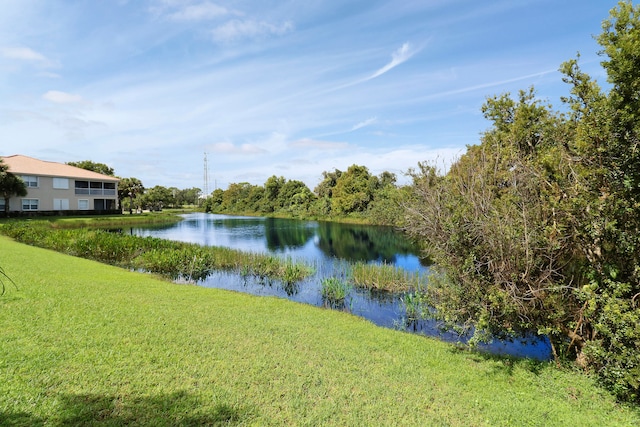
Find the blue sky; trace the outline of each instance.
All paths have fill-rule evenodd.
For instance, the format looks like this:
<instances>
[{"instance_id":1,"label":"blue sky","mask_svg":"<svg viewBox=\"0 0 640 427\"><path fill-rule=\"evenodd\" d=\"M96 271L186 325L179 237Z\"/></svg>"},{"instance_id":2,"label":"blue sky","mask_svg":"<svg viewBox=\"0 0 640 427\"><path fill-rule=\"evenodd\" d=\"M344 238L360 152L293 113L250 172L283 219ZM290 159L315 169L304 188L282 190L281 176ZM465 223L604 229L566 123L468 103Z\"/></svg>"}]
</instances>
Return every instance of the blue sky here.
<instances>
[{"instance_id":1,"label":"blue sky","mask_svg":"<svg viewBox=\"0 0 640 427\"><path fill-rule=\"evenodd\" d=\"M324 171L345 170L352 164L364 165L374 174L391 171L403 182L403 173L421 161L435 161L445 166L477 141L489 124L479 111L486 97L535 86L539 97L560 108L560 97L569 93L557 70L562 62L581 54L581 66L602 84L606 82L593 38L616 1L552 0L364 0L280 0L1 0L0 27L0 155L20 154L58 162L89 160L109 164L120 177L138 177L145 186L204 187L204 152L208 153L209 189L243 181L262 185L270 175L302 180L313 190Z\"/></svg>"}]
</instances>

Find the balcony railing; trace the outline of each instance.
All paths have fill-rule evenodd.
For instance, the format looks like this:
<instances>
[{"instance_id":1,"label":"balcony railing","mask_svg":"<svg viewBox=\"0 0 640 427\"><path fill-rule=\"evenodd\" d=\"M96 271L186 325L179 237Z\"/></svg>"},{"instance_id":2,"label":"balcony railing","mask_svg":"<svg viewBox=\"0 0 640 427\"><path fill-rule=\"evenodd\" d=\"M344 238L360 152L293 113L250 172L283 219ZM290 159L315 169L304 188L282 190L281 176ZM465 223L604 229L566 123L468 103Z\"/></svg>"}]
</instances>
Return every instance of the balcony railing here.
<instances>
[{"instance_id":1,"label":"balcony railing","mask_svg":"<svg viewBox=\"0 0 640 427\"><path fill-rule=\"evenodd\" d=\"M77 195L81 195L104 196L115 196L116 194L116 190L114 189L99 189L79 188L75 188L75 194Z\"/></svg>"}]
</instances>

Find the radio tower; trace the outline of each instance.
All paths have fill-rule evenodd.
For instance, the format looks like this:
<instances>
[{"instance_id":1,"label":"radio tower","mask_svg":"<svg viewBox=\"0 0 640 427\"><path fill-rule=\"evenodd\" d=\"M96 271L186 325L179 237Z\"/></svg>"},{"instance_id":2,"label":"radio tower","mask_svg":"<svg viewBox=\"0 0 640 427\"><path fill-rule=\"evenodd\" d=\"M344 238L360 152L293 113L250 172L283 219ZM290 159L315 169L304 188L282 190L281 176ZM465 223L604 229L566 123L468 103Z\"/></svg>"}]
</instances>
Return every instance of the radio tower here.
<instances>
[{"instance_id":1,"label":"radio tower","mask_svg":"<svg viewBox=\"0 0 640 427\"><path fill-rule=\"evenodd\" d=\"M204 185L203 194L204 198L208 198L209 196L209 182L208 169L207 154L205 151L204 156Z\"/></svg>"}]
</instances>

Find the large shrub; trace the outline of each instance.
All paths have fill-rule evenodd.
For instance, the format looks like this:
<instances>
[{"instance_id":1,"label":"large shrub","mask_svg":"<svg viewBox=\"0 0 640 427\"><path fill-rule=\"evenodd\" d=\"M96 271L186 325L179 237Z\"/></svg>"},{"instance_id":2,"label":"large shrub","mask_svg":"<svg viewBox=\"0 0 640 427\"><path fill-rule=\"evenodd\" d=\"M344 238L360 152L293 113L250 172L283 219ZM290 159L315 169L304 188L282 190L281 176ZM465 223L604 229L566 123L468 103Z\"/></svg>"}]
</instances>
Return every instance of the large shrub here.
<instances>
[{"instance_id":1,"label":"large shrub","mask_svg":"<svg viewBox=\"0 0 640 427\"><path fill-rule=\"evenodd\" d=\"M603 32L598 39L605 56L603 63L611 87L608 93L579 68L577 60L567 61L561 68L571 92L565 100L570 112L561 114L537 100L533 90L521 92L514 100L508 94L488 99L482 110L491 125L477 146L471 146L444 176L425 163L414 174L414 194L407 202L407 231L427 242L430 254L441 269L429 285L428 300L437 309L434 314L452 325L473 327L475 338L532 333L549 334L556 357L572 357L584 368L593 371L621 398L640 402L640 191L640 7L622 1L603 24Z\"/></svg>"}]
</instances>

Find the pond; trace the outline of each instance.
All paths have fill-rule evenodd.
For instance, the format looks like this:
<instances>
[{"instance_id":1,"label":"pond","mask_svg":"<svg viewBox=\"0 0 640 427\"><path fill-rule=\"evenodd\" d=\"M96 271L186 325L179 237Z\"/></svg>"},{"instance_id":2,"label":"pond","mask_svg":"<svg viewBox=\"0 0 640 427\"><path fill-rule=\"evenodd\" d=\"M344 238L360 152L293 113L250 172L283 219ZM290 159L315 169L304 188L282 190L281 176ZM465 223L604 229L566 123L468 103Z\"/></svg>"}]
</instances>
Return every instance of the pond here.
<instances>
[{"instance_id":1,"label":"pond","mask_svg":"<svg viewBox=\"0 0 640 427\"><path fill-rule=\"evenodd\" d=\"M170 225L131 228L130 233L140 236L149 236L210 246L219 246L252 252L267 253L312 265L316 273L302 282L290 285L275 281L268 281L226 272L215 272L202 281L197 283L202 286L218 288L265 296L275 296L318 306L327 306L321 295L321 282L326 277L346 277L349 263L360 262L393 265L425 277L429 271L428 263L421 259L418 249L401 233L387 227L256 217L248 217L195 213L184 215L183 221ZM437 337L451 342L464 341L456 333L442 332L435 321L407 322L403 299L406 295L371 291L353 288L343 305L331 308L340 309L365 318L377 325ZM494 353L541 359L550 359L550 345L543 338L510 342L496 342L482 347L486 350Z\"/></svg>"}]
</instances>

